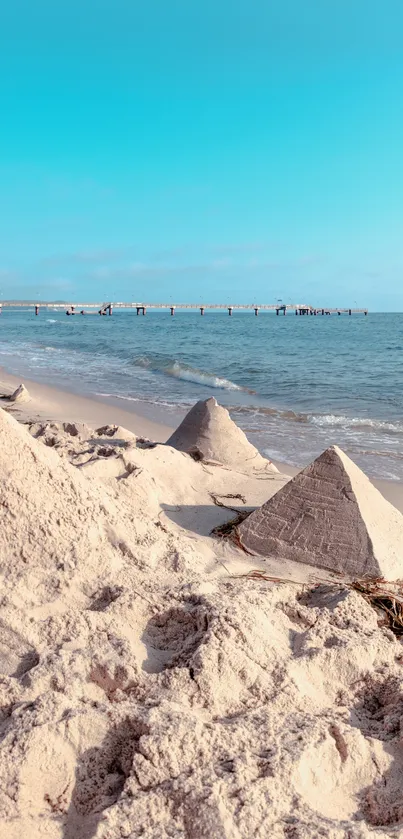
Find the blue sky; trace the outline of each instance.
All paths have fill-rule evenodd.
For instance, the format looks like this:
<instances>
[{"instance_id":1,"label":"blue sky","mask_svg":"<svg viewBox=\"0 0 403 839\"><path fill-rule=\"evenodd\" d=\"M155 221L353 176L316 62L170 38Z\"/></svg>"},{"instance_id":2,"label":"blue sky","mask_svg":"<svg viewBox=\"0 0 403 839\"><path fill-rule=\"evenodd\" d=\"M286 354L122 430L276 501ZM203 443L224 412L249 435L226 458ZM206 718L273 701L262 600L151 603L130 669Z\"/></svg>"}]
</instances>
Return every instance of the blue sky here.
<instances>
[{"instance_id":1,"label":"blue sky","mask_svg":"<svg viewBox=\"0 0 403 839\"><path fill-rule=\"evenodd\" d=\"M403 310L403 49L403 4L398 0L137 0L14 0L3 9L0 42L0 293L4 298L149 300L154 301L256 302L301 301L321 305L365 305L378 310Z\"/></svg>"}]
</instances>

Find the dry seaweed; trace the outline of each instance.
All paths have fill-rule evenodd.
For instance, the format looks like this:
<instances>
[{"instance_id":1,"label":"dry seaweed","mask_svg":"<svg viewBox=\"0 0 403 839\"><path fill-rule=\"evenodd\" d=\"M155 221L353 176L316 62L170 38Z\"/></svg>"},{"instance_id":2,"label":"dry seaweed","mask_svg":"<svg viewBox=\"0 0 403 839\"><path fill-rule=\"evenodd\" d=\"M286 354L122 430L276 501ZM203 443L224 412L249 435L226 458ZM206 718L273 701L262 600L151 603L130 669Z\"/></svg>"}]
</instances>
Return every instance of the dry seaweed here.
<instances>
[{"instance_id":1,"label":"dry seaweed","mask_svg":"<svg viewBox=\"0 0 403 839\"><path fill-rule=\"evenodd\" d=\"M239 500L244 504L246 504L246 498L240 494L236 494L218 495L210 491L210 496L214 504L219 507L223 508L236 513L236 516L224 523L216 526L211 530L210 534L216 537L224 539L232 535L235 528L250 515L250 510L246 511L227 505L220 500L220 498L227 499Z\"/></svg>"},{"instance_id":2,"label":"dry seaweed","mask_svg":"<svg viewBox=\"0 0 403 839\"><path fill-rule=\"evenodd\" d=\"M397 581L390 584L381 578L374 580L355 581L349 585L353 589L359 592L372 606L383 611L387 616L390 628L395 634L399 636L403 635L403 581Z\"/></svg>"},{"instance_id":3,"label":"dry seaweed","mask_svg":"<svg viewBox=\"0 0 403 839\"><path fill-rule=\"evenodd\" d=\"M250 513L246 511L238 511L236 516L222 524L216 526L212 529L210 533L214 536L223 539L231 536L234 530ZM218 506L224 506L223 504ZM230 507L225 509L231 509Z\"/></svg>"},{"instance_id":4,"label":"dry seaweed","mask_svg":"<svg viewBox=\"0 0 403 839\"><path fill-rule=\"evenodd\" d=\"M235 494L218 494L211 492L209 494L215 505L232 511L238 513L239 511L238 509L231 506L225 504L219 500L221 498L235 500L240 500L244 504L246 504L246 498L239 493Z\"/></svg>"}]
</instances>

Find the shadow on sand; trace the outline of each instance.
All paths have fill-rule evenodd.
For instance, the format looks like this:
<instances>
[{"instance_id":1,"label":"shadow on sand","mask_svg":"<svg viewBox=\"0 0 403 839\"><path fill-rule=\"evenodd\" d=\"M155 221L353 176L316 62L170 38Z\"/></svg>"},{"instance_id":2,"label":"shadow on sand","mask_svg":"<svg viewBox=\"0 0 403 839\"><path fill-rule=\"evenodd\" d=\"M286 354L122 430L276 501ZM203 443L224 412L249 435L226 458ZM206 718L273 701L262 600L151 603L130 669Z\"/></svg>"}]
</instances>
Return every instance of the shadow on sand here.
<instances>
[{"instance_id":1,"label":"shadow on sand","mask_svg":"<svg viewBox=\"0 0 403 839\"><path fill-rule=\"evenodd\" d=\"M182 528L192 533L203 536L209 536L214 528L227 522L235 518L238 512L242 512L251 513L256 507L234 507L234 510L214 505L181 505L177 507L173 507L169 505L162 504L161 506L165 514L169 519Z\"/></svg>"}]
</instances>

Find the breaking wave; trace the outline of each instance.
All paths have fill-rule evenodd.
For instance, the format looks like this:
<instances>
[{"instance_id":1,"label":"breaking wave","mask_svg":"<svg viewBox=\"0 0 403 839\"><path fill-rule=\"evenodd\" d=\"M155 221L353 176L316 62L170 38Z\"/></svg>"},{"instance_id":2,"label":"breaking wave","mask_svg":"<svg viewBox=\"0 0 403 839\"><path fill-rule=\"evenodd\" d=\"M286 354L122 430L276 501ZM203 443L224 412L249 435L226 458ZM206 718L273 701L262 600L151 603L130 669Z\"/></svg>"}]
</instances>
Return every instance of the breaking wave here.
<instances>
[{"instance_id":1,"label":"breaking wave","mask_svg":"<svg viewBox=\"0 0 403 839\"><path fill-rule=\"evenodd\" d=\"M140 356L133 361L135 365L151 371L185 381L215 389L220 389L252 393L254 392L220 376L197 369L172 359L160 359L147 356Z\"/></svg>"},{"instance_id":2,"label":"breaking wave","mask_svg":"<svg viewBox=\"0 0 403 839\"><path fill-rule=\"evenodd\" d=\"M284 420L294 423L307 424L315 427L319 429L327 429L338 428L347 430L368 431L397 435L403 434L403 422L390 422L368 417L348 417L343 415L323 414L312 414L297 412L294 411L261 406L256 407L244 406L231 406L231 410L236 414L244 414L257 418L261 415L267 417Z\"/></svg>"}]
</instances>

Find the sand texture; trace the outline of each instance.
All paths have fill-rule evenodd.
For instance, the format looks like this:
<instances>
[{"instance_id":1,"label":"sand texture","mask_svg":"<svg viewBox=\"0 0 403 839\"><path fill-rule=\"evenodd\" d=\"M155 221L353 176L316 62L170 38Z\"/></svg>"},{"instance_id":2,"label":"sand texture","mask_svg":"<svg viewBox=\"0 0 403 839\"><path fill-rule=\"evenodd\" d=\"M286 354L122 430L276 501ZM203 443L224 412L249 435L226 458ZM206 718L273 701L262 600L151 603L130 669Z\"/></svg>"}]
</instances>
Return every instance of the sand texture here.
<instances>
[{"instance_id":1,"label":"sand texture","mask_svg":"<svg viewBox=\"0 0 403 839\"><path fill-rule=\"evenodd\" d=\"M289 479L275 472L245 474L236 459L232 468L199 461L169 445L154 444L119 426L104 425L94 430L85 423L36 420L23 425L0 408L0 604L0 835L12 839L275 839L360 839L403 835L402 756L403 684L402 647L381 616L359 595L331 574L290 560L251 558L232 542L211 537L210 529L266 503ZM296 582L276 583L240 577L256 567Z\"/></svg>"},{"instance_id":2,"label":"sand texture","mask_svg":"<svg viewBox=\"0 0 403 839\"><path fill-rule=\"evenodd\" d=\"M354 579L383 577L387 580L403 579L403 516L386 501L361 470L336 446L328 449L236 528L239 540L243 547L251 553L282 558L286 558L343 573Z\"/></svg>"}]
</instances>

